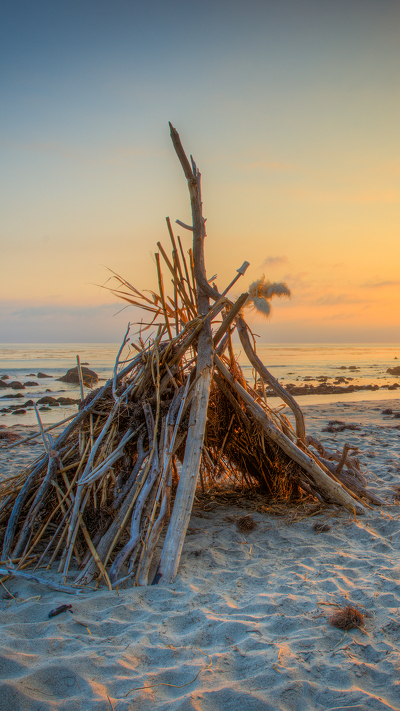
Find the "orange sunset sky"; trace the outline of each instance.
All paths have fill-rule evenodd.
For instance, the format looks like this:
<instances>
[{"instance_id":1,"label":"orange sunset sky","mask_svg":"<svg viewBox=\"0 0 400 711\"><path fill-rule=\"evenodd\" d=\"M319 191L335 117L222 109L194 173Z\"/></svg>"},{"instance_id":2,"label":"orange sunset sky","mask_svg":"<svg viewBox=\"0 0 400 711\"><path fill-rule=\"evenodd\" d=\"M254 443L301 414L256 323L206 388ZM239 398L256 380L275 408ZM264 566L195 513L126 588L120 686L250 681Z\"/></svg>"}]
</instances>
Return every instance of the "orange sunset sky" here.
<instances>
[{"instance_id":1,"label":"orange sunset sky","mask_svg":"<svg viewBox=\"0 0 400 711\"><path fill-rule=\"evenodd\" d=\"M157 286L153 253L158 240L168 243L165 216L190 222L190 206L186 183L169 138L168 120L177 127L187 153L192 153L202 173L204 213L207 218L206 264L209 277L216 273L219 288L225 287L245 259L251 264L238 286L237 295L264 273L271 281L287 281L293 298L275 302L268 322L253 314L249 321L264 342L400 342L400 81L400 2L384 0L321 1L317 0L165 2L101 1L5 2L1 11L2 114L0 120L0 148L2 156L0 324L1 342L120 342L128 320L137 320L137 313L126 310L115 316L122 305L96 285L106 282L108 266L143 290ZM187 248L191 235L177 227Z\"/></svg>"}]
</instances>

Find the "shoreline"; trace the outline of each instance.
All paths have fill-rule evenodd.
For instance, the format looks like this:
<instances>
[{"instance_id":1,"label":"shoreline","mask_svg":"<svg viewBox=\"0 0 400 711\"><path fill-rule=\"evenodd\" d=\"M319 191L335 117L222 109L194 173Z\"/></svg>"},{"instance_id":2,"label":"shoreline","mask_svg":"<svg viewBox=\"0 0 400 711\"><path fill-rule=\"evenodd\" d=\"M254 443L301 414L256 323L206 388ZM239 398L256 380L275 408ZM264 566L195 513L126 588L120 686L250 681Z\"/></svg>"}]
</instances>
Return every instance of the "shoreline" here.
<instances>
[{"instance_id":1,"label":"shoreline","mask_svg":"<svg viewBox=\"0 0 400 711\"><path fill-rule=\"evenodd\" d=\"M367 508L365 515L356 517L342 510L315 505L313 517L295 507L279 507L247 497L223 505L218 499L195 502L176 580L167 587L128 588L110 592L104 588L74 597L14 578L3 582L14 598L5 599L0 595L0 621L3 638L0 696L0 711L55 711L135 711L240 711L244 708L254 711L320 711L350 708L365 711L399 711L400 577L399 549L400 541L400 420L382 411L400 409L400 400L386 399L378 402L362 401L302 405L308 434L321 439L326 446L340 450L345 442L356 448L370 489L386 500L384 506ZM329 617L339 608L351 604L365 614L365 627L345 632L329 624ZM43 443L28 444L6 450L0 448L0 466L15 470L31 454L36 457ZM324 432L329 420L359 425L360 429ZM253 531L241 533L236 520L248 513L256 524ZM49 611L61 604L72 604L74 610L49 619ZM329 526L329 530L316 534L314 523ZM18 432L35 429L21 425Z\"/></svg>"}]
</instances>

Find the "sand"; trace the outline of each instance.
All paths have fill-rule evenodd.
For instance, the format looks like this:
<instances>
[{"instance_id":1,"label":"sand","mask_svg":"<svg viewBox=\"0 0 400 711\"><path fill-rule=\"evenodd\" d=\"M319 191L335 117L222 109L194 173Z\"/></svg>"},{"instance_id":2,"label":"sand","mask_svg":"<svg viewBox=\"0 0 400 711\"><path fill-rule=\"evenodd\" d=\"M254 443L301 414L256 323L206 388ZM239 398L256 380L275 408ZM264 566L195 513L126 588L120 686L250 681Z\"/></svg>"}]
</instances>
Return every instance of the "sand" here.
<instances>
[{"instance_id":1,"label":"sand","mask_svg":"<svg viewBox=\"0 0 400 711\"><path fill-rule=\"evenodd\" d=\"M345 441L360 448L363 467L367 469L370 488L384 498L387 504L359 517L331 508L306 519L292 508L283 516L275 516L273 506L263 511L260 500L242 500L239 505L197 504L193 513L177 578L169 587L132 588L110 593L105 590L73 596L53 592L35 584L11 578L3 584L18 600L0 598L1 650L0 711L96 710L185 711L339 711L400 709L400 517L400 504L394 499L396 486L400 486L400 420L380 414L385 408L400 409L400 401L305 407L308 434L320 435L326 445L342 446ZM330 625L328 619L338 608L351 604L366 614L364 628L345 632ZM0 450L0 468L11 470L30 454L28 445L11 453ZM333 419L360 424L361 429L334 433L320 432ZM236 519L249 512L257 526L246 535L238 530ZM73 604L73 611L48 619L49 611L62 603ZM316 534L313 527L316 522L329 524L329 530Z\"/></svg>"}]
</instances>

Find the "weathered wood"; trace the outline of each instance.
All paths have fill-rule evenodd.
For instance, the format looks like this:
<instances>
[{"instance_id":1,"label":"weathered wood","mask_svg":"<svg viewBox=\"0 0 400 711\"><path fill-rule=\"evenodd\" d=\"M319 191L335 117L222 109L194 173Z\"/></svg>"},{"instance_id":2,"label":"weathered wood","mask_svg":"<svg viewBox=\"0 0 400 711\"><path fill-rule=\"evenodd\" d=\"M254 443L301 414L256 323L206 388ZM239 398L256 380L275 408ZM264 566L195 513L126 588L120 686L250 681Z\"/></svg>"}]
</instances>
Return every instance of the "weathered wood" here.
<instances>
[{"instance_id":1,"label":"weathered wood","mask_svg":"<svg viewBox=\"0 0 400 711\"><path fill-rule=\"evenodd\" d=\"M268 383L273 390L291 409L294 415L296 423L296 434L299 441L305 445L306 439L304 417L300 407L291 395L272 375L263 364L255 352L251 345L249 338L246 324L241 317L236 317L237 330L244 350L250 362L257 371L263 380Z\"/></svg>"},{"instance_id":2,"label":"weathered wood","mask_svg":"<svg viewBox=\"0 0 400 711\"><path fill-rule=\"evenodd\" d=\"M165 434L163 442L163 451L159 454L163 469L158 491L150 518L148 530L139 562L136 585L147 585L149 572L154 553L167 516L170 510L170 506L172 483L172 459L179 426L184 409L190 383L190 376L188 376L185 386L180 388L175 394L169 410L165 428ZM154 519L158 502L162 495L160 510L155 521Z\"/></svg>"},{"instance_id":3,"label":"weathered wood","mask_svg":"<svg viewBox=\"0 0 400 711\"><path fill-rule=\"evenodd\" d=\"M209 315L204 322L198 336L196 374L198 379L195 386L191 406L188 432L183 463L173 509L155 581L168 585L176 575L192 508L200 468L213 366L213 344L211 332L211 321ZM210 297L217 301L221 298L219 292L212 288L207 281L204 257L205 222L202 212L201 189L201 176L193 160L191 167L182 146L178 133L170 123L172 141L188 182L190 196L193 225L193 260L197 291L198 311L200 316L208 316L210 307L209 302Z\"/></svg>"},{"instance_id":4,"label":"weathered wood","mask_svg":"<svg viewBox=\"0 0 400 711\"><path fill-rule=\"evenodd\" d=\"M280 430L276 427L259 404L255 402L251 396L234 378L219 358L215 355L215 363L219 371L234 388L243 401L255 420L269 438L277 444L291 459L299 464L309 475L317 486L319 491L330 500L345 507L349 511L355 511L359 514L365 513L363 506L349 495L340 484L332 480L318 465L313 459L298 447Z\"/></svg>"},{"instance_id":5,"label":"weathered wood","mask_svg":"<svg viewBox=\"0 0 400 711\"><path fill-rule=\"evenodd\" d=\"M191 513L196 488L201 457L207 416L207 411L212 372L211 367L205 367L196 385L191 408L185 454L171 518L163 548L159 566L153 583L160 584L169 584L174 578L177 571Z\"/></svg>"},{"instance_id":6,"label":"weathered wood","mask_svg":"<svg viewBox=\"0 0 400 711\"><path fill-rule=\"evenodd\" d=\"M233 322L235 318L242 308L247 300L248 296L248 292L244 292L246 293L241 294L234 304L231 307L215 334L213 338L213 343L215 349L218 344Z\"/></svg>"},{"instance_id":7,"label":"weathered wood","mask_svg":"<svg viewBox=\"0 0 400 711\"><path fill-rule=\"evenodd\" d=\"M116 557L110 569L109 577L112 585L118 578L120 569L129 556L132 554L141 537L141 529L140 525L143 511L149 496L158 477L160 468L159 463L157 440L157 432L151 409L148 403L144 403L143 408L145 413L147 426L149 433L149 440L152 441L152 448L153 454L150 469L136 502L133 510L131 524L130 539Z\"/></svg>"},{"instance_id":8,"label":"weathered wood","mask_svg":"<svg viewBox=\"0 0 400 711\"><path fill-rule=\"evenodd\" d=\"M84 591L79 589L59 584L53 582L25 572L9 568L0 568L0 575L4 576L8 576L25 579L59 592L62 592L68 594L78 594Z\"/></svg>"},{"instance_id":9,"label":"weathered wood","mask_svg":"<svg viewBox=\"0 0 400 711\"><path fill-rule=\"evenodd\" d=\"M191 204L193 224L193 262L195 277L197 285L205 295L214 300L220 298L220 293L208 283L206 276L203 245L205 236L205 221L202 214L201 194L199 189L200 179L200 175L198 171L194 171L189 162L181 143L179 134L173 126L169 123L172 142L188 182Z\"/></svg>"},{"instance_id":10,"label":"weathered wood","mask_svg":"<svg viewBox=\"0 0 400 711\"><path fill-rule=\"evenodd\" d=\"M31 536L33 526L41 505L46 494L51 485L51 479L55 476L60 463L58 451L57 453L50 449L48 466L46 474L41 484L23 525L18 541L13 552L13 558L17 558L22 555Z\"/></svg>"},{"instance_id":11,"label":"weathered wood","mask_svg":"<svg viewBox=\"0 0 400 711\"><path fill-rule=\"evenodd\" d=\"M18 495L11 513L4 538L2 555L3 561L8 559L21 512L26 501L33 487L44 468L48 463L48 454L46 454L32 471ZM87 416L91 411L95 409L97 404L111 389L113 380L111 378L84 408L77 414L73 420L60 435L54 444L53 449L59 452L72 433ZM138 354L118 375L118 381L130 372L135 366L141 362L142 354Z\"/></svg>"}]
</instances>

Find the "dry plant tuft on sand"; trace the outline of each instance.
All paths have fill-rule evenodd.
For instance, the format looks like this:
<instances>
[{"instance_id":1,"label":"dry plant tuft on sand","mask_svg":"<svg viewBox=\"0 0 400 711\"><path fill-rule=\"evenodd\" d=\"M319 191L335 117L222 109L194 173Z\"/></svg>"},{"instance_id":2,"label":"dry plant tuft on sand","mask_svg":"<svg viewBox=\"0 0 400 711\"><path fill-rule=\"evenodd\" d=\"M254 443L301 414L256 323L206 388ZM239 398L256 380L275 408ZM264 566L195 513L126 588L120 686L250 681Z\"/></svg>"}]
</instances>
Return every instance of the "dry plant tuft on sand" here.
<instances>
[{"instance_id":1,"label":"dry plant tuft on sand","mask_svg":"<svg viewBox=\"0 0 400 711\"><path fill-rule=\"evenodd\" d=\"M246 515L244 516L239 518L236 523L238 529L242 532L251 532L256 526L254 519L250 515Z\"/></svg>"},{"instance_id":2,"label":"dry plant tuft on sand","mask_svg":"<svg viewBox=\"0 0 400 711\"><path fill-rule=\"evenodd\" d=\"M348 606L344 608L339 610L332 615L329 619L329 623L333 626L335 626L343 630L348 630L363 627L365 623L364 619L365 615L355 608L351 606Z\"/></svg>"}]
</instances>

